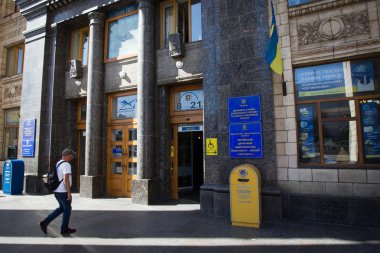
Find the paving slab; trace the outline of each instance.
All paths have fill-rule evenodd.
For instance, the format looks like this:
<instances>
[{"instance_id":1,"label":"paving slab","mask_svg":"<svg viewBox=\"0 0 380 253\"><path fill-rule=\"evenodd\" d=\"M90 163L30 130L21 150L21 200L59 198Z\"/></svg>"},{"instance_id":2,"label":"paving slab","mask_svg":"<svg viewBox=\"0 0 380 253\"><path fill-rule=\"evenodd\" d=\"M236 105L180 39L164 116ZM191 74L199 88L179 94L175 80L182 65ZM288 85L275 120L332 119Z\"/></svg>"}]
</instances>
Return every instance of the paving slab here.
<instances>
[{"instance_id":1,"label":"paving slab","mask_svg":"<svg viewBox=\"0 0 380 253\"><path fill-rule=\"evenodd\" d=\"M40 196L28 195L5 195L0 192L0 253L43 252L51 253L60 252L70 253L87 252L142 252L163 252L167 253L182 252L196 253L200 252L215 253L243 252L256 253L290 252L299 253L327 252L362 253L380 253L380 229L324 224L313 224L293 223L288 221L280 222L264 222L260 229L232 226L228 219L221 217L211 217L201 212L199 204L191 201L168 202L163 204L146 206L133 204L129 198L105 198L95 199L81 198L78 193L73 195L73 209L69 227L77 228L78 232L64 238L59 234L61 218L60 216L48 226L48 235L43 234L37 223L50 213L58 205L53 195Z\"/></svg>"}]
</instances>

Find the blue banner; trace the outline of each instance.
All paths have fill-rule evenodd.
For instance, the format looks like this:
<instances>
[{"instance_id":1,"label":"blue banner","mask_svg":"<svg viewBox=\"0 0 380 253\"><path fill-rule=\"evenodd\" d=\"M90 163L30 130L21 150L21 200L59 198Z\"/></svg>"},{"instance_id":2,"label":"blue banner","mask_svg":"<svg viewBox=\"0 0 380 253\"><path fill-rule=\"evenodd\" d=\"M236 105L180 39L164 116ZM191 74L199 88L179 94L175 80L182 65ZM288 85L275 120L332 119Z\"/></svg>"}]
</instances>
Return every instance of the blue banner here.
<instances>
[{"instance_id":1,"label":"blue banner","mask_svg":"<svg viewBox=\"0 0 380 253\"><path fill-rule=\"evenodd\" d=\"M229 98L229 102L228 106L229 112L229 123L236 123L249 122L260 121L261 119L260 97L258 96L248 96L246 97L241 97Z\"/></svg>"},{"instance_id":2,"label":"blue banner","mask_svg":"<svg viewBox=\"0 0 380 253\"><path fill-rule=\"evenodd\" d=\"M261 122L256 122L254 123L230 124L229 128L230 132L230 158L263 158L262 145L262 133Z\"/></svg>"},{"instance_id":3,"label":"blue banner","mask_svg":"<svg viewBox=\"0 0 380 253\"><path fill-rule=\"evenodd\" d=\"M22 149L22 156L25 157L34 157L35 145L35 137L36 123L36 119L32 119L28 120L23 121L23 130Z\"/></svg>"},{"instance_id":4,"label":"blue banner","mask_svg":"<svg viewBox=\"0 0 380 253\"><path fill-rule=\"evenodd\" d=\"M343 63L341 62L339 63L335 63L308 67L300 68L295 69L295 81L296 85L297 97L301 98L303 97L314 96L329 95L334 94L345 93L345 83L344 78Z\"/></svg>"},{"instance_id":5,"label":"blue banner","mask_svg":"<svg viewBox=\"0 0 380 253\"><path fill-rule=\"evenodd\" d=\"M379 124L379 120L378 104L374 102L369 102L371 103L366 103L360 104L362 113L362 124L363 132L364 148L365 158L369 159L374 158L380 158L380 145Z\"/></svg>"}]
</instances>

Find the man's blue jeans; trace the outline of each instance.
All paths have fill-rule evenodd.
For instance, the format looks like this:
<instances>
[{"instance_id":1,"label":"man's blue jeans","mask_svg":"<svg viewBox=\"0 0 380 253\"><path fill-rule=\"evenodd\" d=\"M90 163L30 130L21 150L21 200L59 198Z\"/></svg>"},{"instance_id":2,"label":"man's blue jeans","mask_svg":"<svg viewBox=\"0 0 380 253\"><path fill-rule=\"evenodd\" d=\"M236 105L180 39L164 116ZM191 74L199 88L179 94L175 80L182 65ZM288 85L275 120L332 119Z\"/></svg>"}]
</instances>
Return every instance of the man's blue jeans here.
<instances>
[{"instance_id":1,"label":"man's blue jeans","mask_svg":"<svg viewBox=\"0 0 380 253\"><path fill-rule=\"evenodd\" d=\"M55 192L54 194L60 206L56 209L49 215L47 217L43 222L47 225L46 226L62 213L63 213L63 215L61 227L61 232L65 232L68 228L68 226L71 214L71 209L72 211L71 204L71 200L67 200L68 196L67 192L63 193L57 193Z\"/></svg>"}]
</instances>

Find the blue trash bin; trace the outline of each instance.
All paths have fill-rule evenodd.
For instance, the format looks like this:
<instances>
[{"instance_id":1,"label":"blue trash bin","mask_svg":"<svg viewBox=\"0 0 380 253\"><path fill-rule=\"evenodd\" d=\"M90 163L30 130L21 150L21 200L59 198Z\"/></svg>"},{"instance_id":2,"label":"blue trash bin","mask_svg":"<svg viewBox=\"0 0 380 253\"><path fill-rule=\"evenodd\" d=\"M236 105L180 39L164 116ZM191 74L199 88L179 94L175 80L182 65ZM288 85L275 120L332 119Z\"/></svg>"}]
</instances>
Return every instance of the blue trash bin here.
<instances>
[{"instance_id":1,"label":"blue trash bin","mask_svg":"<svg viewBox=\"0 0 380 253\"><path fill-rule=\"evenodd\" d=\"M24 162L21 160L6 160L4 164L3 171L2 186L4 194L12 194L10 195L18 194L22 194L23 189L24 175Z\"/></svg>"}]
</instances>

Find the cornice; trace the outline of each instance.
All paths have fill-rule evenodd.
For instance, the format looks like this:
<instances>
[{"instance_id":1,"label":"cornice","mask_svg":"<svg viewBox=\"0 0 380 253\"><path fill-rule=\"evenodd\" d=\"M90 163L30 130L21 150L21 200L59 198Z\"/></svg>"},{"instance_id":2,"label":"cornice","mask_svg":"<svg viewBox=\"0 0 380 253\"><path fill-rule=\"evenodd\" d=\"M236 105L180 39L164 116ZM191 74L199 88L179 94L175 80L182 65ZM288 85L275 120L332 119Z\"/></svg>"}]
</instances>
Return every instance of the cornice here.
<instances>
[{"instance_id":1,"label":"cornice","mask_svg":"<svg viewBox=\"0 0 380 253\"><path fill-rule=\"evenodd\" d=\"M296 17L310 14L323 11L341 7L358 3L362 2L366 2L369 0L337 0L332 2L324 3L320 3L316 2L310 4L305 7L304 6L300 7L293 7L289 8L289 17L292 18Z\"/></svg>"},{"instance_id":2,"label":"cornice","mask_svg":"<svg viewBox=\"0 0 380 253\"><path fill-rule=\"evenodd\" d=\"M306 50L296 52L292 52L293 65L298 65L313 62L329 60L339 58L349 57L353 56L362 55L373 53L380 53L380 39L371 39L360 41L347 43L342 45L333 46Z\"/></svg>"},{"instance_id":3,"label":"cornice","mask_svg":"<svg viewBox=\"0 0 380 253\"><path fill-rule=\"evenodd\" d=\"M25 17L28 21L42 15L46 14L47 10L47 0L16 0L16 4L17 4L20 10L21 15Z\"/></svg>"}]
</instances>

